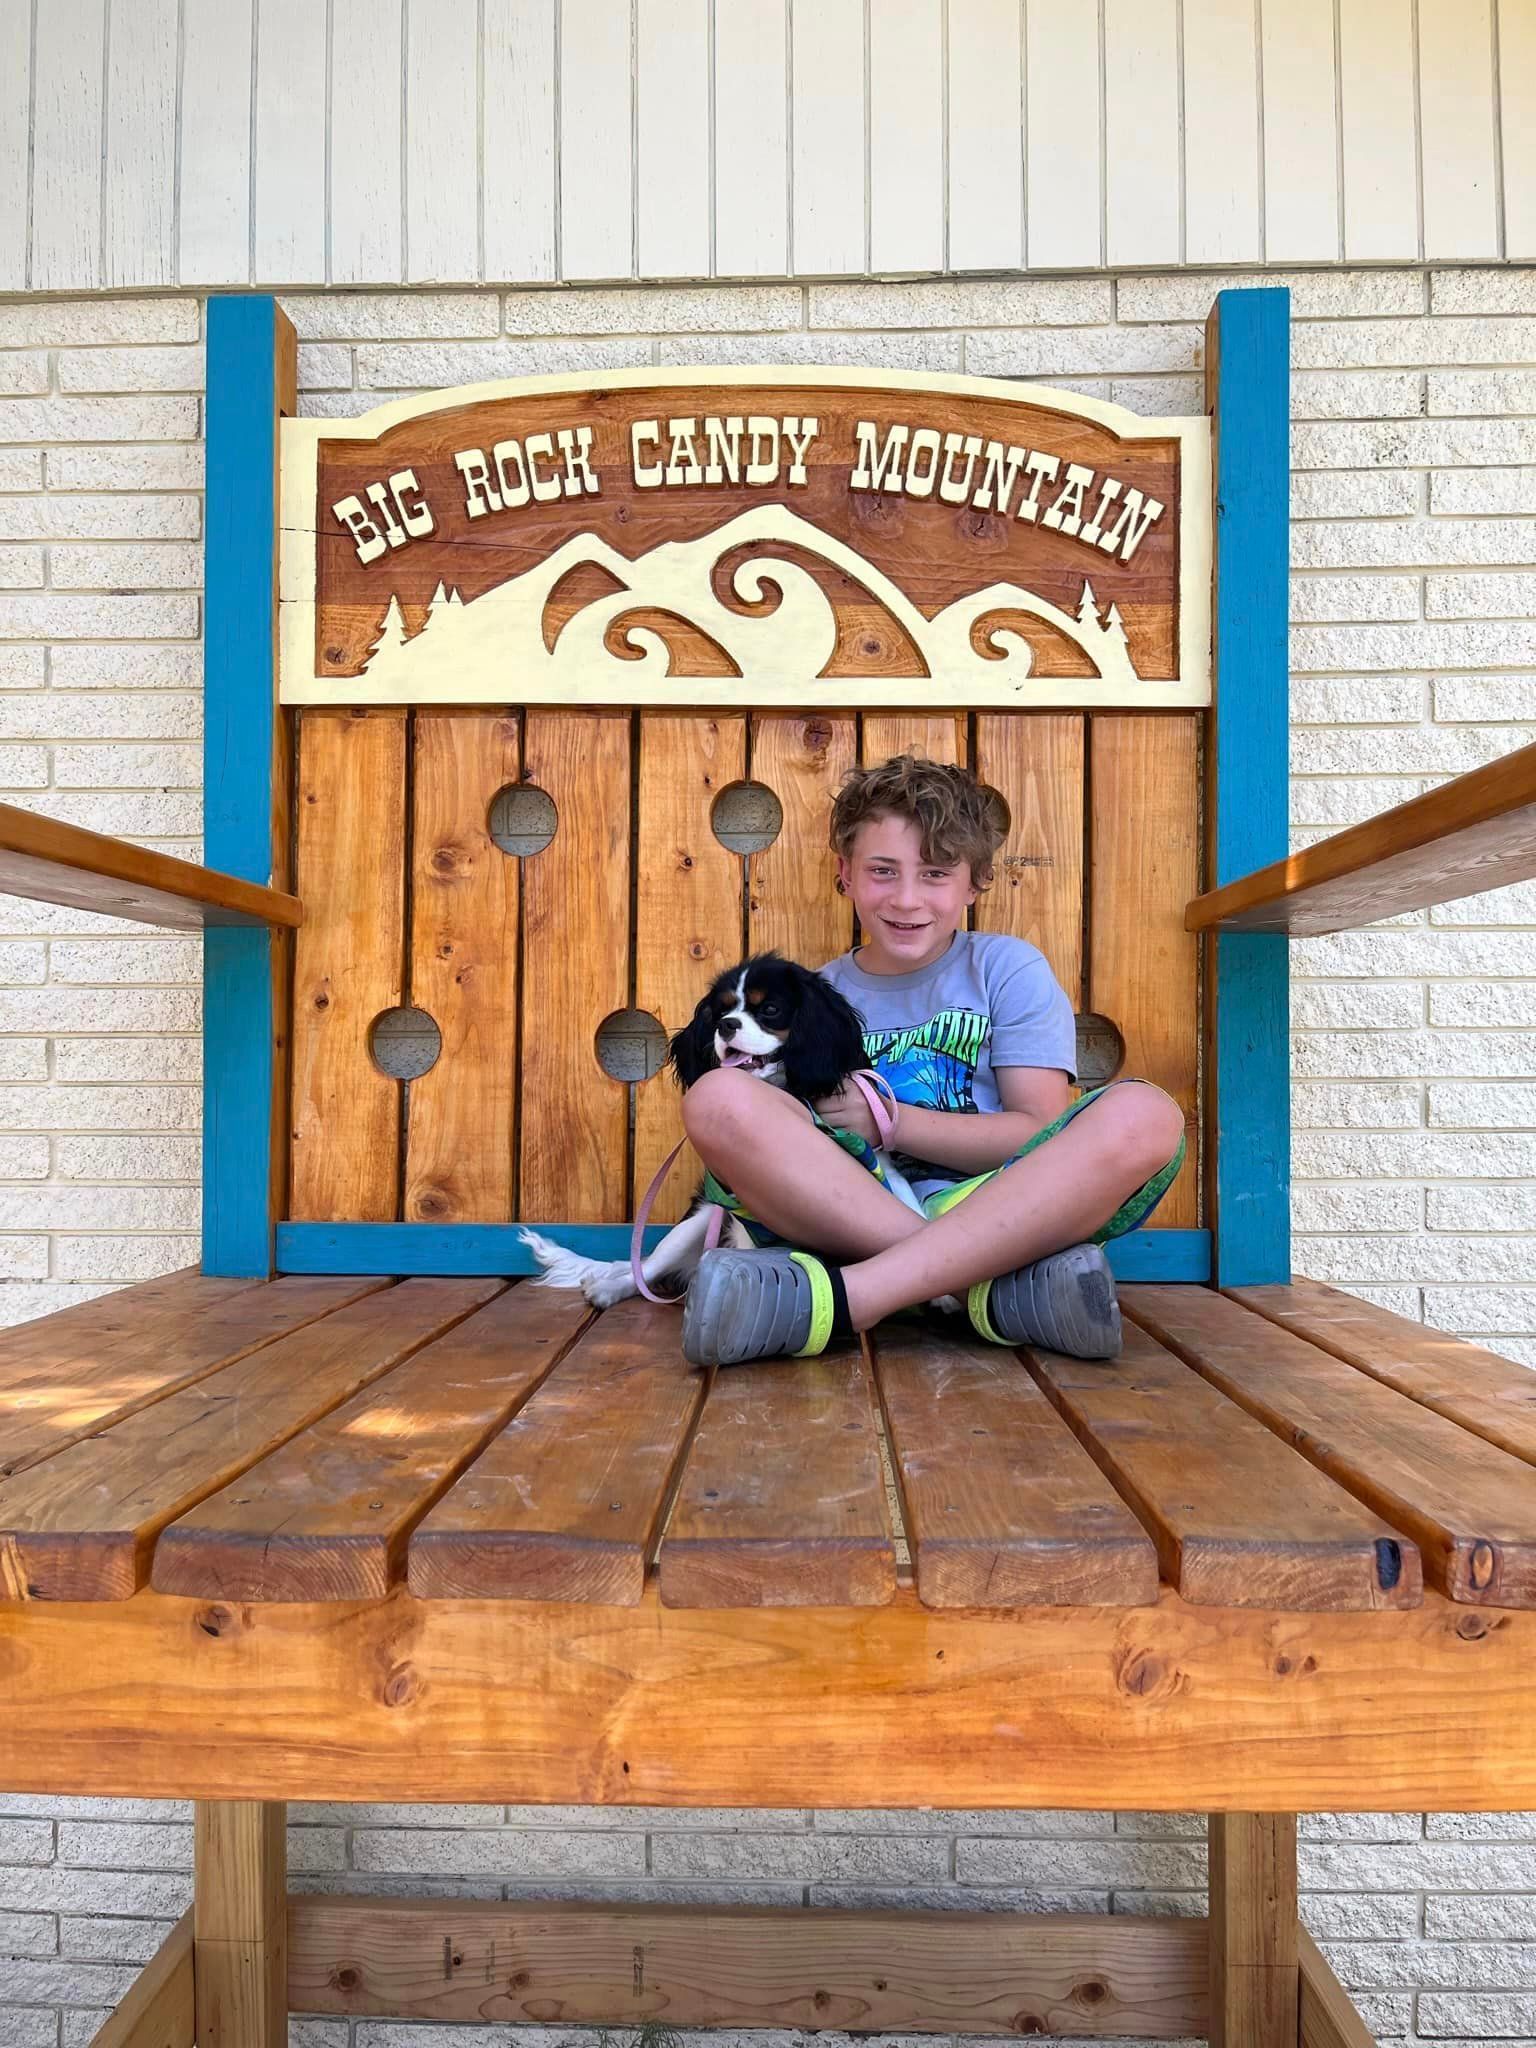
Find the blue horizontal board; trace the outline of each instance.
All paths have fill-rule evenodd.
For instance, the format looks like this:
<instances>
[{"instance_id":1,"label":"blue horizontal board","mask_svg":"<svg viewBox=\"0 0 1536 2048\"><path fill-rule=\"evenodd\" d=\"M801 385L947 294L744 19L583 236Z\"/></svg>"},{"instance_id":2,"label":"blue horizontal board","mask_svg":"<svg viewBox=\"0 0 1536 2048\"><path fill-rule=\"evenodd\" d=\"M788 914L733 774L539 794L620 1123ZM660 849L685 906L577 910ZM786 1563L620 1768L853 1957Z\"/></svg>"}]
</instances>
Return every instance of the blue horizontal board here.
<instances>
[{"instance_id":1,"label":"blue horizontal board","mask_svg":"<svg viewBox=\"0 0 1536 2048\"><path fill-rule=\"evenodd\" d=\"M538 1266L515 1224L281 1223L277 1230L277 1268L293 1274L481 1276L518 1276L538 1272ZM1210 1235L1204 1230L1145 1230L1113 1241L1107 1248L1115 1276L1122 1281L1209 1281L1211 1266ZM610 1260L629 1256L629 1225L540 1224L528 1227L582 1255ZM652 1250L666 1233L666 1226L652 1226L645 1232L645 1249Z\"/></svg>"}]
</instances>

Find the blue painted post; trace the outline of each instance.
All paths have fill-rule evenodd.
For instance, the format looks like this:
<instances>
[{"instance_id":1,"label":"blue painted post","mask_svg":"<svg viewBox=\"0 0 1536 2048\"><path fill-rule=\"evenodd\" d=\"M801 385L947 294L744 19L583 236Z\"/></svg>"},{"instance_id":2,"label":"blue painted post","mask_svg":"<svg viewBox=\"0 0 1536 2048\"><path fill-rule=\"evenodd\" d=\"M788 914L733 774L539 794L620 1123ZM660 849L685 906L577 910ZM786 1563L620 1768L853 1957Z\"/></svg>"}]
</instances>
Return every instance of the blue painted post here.
<instances>
[{"instance_id":1,"label":"blue painted post","mask_svg":"<svg viewBox=\"0 0 1536 2048\"><path fill-rule=\"evenodd\" d=\"M293 330L271 296L224 296L207 302L204 656L205 864L252 881L286 886L287 758L275 697L277 618L276 585L278 415L295 410ZM286 1123L283 1008L287 938L256 928L207 927L204 935L203 1272L265 1278L273 1266L273 1224L284 1179L281 1135Z\"/></svg>"},{"instance_id":2,"label":"blue painted post","mask_svg":"<svg viewBox=\"0 0 1536 2048\"><path fill-rule=\"evenodd\" d=\"M1208 887L1219 885L1286 856L1288 849L1289 292L1281 287L1219 292L1208 323L1207 386L1214 431L1214 601L1215 689L1208 771L1214 787ZM1213 1279L1222 1287L1290 1280L1290 1126L1288 940L1284 934L1220 933L1207 957L1208 1210L1214 1232Z\"/></svg>"}]
</instances>

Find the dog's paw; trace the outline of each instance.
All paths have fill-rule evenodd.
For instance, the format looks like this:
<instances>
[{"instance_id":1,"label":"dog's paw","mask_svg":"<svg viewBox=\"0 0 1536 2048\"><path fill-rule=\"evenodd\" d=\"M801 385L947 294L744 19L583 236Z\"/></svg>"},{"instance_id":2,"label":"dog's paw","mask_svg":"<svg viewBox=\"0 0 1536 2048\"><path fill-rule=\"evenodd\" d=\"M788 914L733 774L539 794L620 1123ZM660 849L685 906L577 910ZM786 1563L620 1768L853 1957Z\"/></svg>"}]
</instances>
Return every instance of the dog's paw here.
<instances>
[{"instance_id":1,"label":"dog's paw","mask_svg":"<svg viewBox=\"0 0 1536 2048\"><path fill-rule=\"evenodd\" d=\"M582 1291L589 1303L600 1309L606 1309L636 1295L637 1291L628 1263L613 1262L598 1267L584 1277L581 1283Z\"/></svg>"},{"instance_id":2,"label":"dog's paw","mask_svg":"<svg viewBox=\"0 0 1536 2048\"><path fill-rule=\"evenodd\" d=\"M931 1300L930 1306L947 1314L960 1314L964 1312L964 1303L954 1294L945 1294Z\"/></svg>"}]
</instances>

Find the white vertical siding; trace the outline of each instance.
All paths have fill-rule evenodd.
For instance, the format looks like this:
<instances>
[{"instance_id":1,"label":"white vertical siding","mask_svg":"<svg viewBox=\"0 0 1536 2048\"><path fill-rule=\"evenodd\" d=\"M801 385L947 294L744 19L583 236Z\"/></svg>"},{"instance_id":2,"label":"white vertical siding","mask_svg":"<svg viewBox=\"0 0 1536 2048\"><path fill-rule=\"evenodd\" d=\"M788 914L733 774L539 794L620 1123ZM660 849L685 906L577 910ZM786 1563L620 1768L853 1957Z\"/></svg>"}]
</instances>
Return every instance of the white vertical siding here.
<instances>
[{"instance_id":1,"label":"white vertical siding","mask_svg":"<svg viewBox=\"0 0 1536 2048\"><path fill-rule=\"evenodd\" d=\"M929 271L945 268L944 175L945 68L942 0L907 0L900 8L871 6L868 16L870 265L875 271Z\"/></svg>"},{"instance_id":2,"label":"white vertical siding","mask_svg":"<svg viewBox=\"0 0 1536 2048\"><path fill-rule=\"evenodd\" d=\"M782 276L788 268L788 43L787 0L729 0L715 9L715 82L714 91L716 268L723 274L742 276ZM697 121L698 102L678 99L671 104L668 118L685 126Z\"/></svg>"},{"instance_id":3,"label":"white vertical siding","mask_svg":"<svg viewBox=\"0 0 1536 2048\"><path fill-rule=\"evenodd\" d=\"M255 97L254 260L256 275L279 284L326 275L326 212L316 199L325 191L327 72L326 11L307 0L261 0L258 24Z\"/></svg>"},{"instance_id":4,"label":"white vertical siding","mask_svg":"<svg viewBox=\"0 0 1536 2048\"><path fill-rule=\"evenodd\" d=\"M452 283L850 275L1275 263L1536 259L1536 0L41 0L0 0L0 291L232 285Z\"/></svg>"},{"instance_id":5,"label":"white vertical siding","mask_svg":"<svg viewBox=\"0 0 1536 2048\"><path fill-rule=\"evenodd\" d=\"M37 290L98 286L101 281L103 74L105 47L105 0L51 0L36 16L33 89L32 284Z\"/></svg>"},{"instance_id":6,"label":"white vertical siding","mask_svg":"<svg viewBox=\"0 0 1536 2048\"><path fill-rule=\"evenodd\" d=\"M792 6L793 182L792 205L794 263L798 273L814 275L860 272L867 267L866 216L866 104L863 0L800 0Z\"/></svg>"},{"instance_id":7,"label":"white vertical siding","mask_svg":"<svg viewBox=\"0 0 1536 2048\"><path fill-rule=\"evenodd\" d=\"M1487 115L1494 88L1494 44L1491 0L1418 0L1421 123L1422 133L1424 257L1435 260L1450 255L1490 257L1499 253L1494 132Z\"/></svg>"},{"instance_id":8,"label":"white vertical siding","mask_svg":"<svg viewBox=\"0 0 1536 2048\"><path fill-rule=\"evenodd\" d=\"M641 276L705 277L711 274L710 147L712 130L710 0L637 0L636 92L637 96L637 256Z\"/></svg>"},{"instance_id":9,"label":"white vertical siding","mask_svg":"<svg viewBox=\"0 0 1536 2048\"><path fill-rule=\"evenodd\" d=\"M620 0L562 0L560 15L559 85L561 274L568 279L615 279L633 276L633 68L630 8ZM688 110L692 120L706 119L703 107Z\"/></svg>"},{"instance_id":10,"label":"white vertical siding","mask_svg":"<svg viewBox=\"0 0 1536 2048\"><path fill-rule=\"evenodd\" d=\"M1340 254L1338 82L1335 0L1263 0L1261 36L1264 188L1263 246L1267 261L1283 263L1334 259Z\"/></svg>"},{"instance_id":11,"label":"white vertical siding","mask_svg":"<svg viewBox=\"0 0 1536 2048\"><path fill-rule=\"evenodd\" d=\"M178 0L136 0L132 6L116 6L110 15L106 75L104 265L103 283L113 288L174 284L174 228Z\"/></svg>"},{"instance_id":12,"label":"white vertical siding","mask_svg":"<svg viewBox=\"0 0 1536 2048\"><path fill-rule=\"evenodd\" d=\"M1253 11L1226 0L1183 0L1185 259L1192 264L1254 263L1262 258L1257 24Z\"/></svg>"},{"instance_id":13,"label":"white vertical siding","mask_svg":"<svg viewBox=\"0 0 1536 2048\"><path fill-rule=\"evenodd\" d=\"M1350 0L1339 8L1341 89L1343 126L1344 254L1347 261L1412 258L1419 252L1420 232L1417 184L1415 53L1412 31L1412 0Z\"/></svg>"},{"instance_id":14,"label":"white vertical siding","mask_svg":"<svg viewBox=\"0 0 1536 2048\"><path fill-rule=\"evenodd\" d=\"M250 244L250 135L254 61L252 0L183 0L183 49L180 91L179 282L192 285L240 282L253 273Z\"/></svg>"},{"instance_id":15,"label":"white vertical siding","mask_svg":"<svg viewBox=\"0 0 1536 2048\"><path fill-rule=\"evenodd\" d=\"M1045 0L1029 0L1026 22L1026 256L1031 269L1093 267L1103 262L1103 186L1100 157L1101 125L1101 51L1097 10L1090 6L1062 7Z\"/></svg>"},{"instance_id":16,"label":"white vertical siding","mask_svg":"<svg viewBox=\"0 0 1536 2048\"><path fill-rule=\"evenodd\" d=\"M330 281L342 285L399 281L402 276L402 118L403 112L402 15L399 7L379 7L374 0L331 0L329 232L331 249ZM489 152L486 167L487 207L489 211L494 175Z\"/></svg>"},{"instance_id":17,"label":"white vertical siding","mask_svg":"<svg viewBox=\"0 0 1536 2048\"><path fill-rule=\"evenodd\" d=\"M1105 259L1112 266L1135 263L1177 264L1181 257L1180 99L1178 77L1179 24L1176 0L1104 0Z\"/></svg>"}]
</instances>

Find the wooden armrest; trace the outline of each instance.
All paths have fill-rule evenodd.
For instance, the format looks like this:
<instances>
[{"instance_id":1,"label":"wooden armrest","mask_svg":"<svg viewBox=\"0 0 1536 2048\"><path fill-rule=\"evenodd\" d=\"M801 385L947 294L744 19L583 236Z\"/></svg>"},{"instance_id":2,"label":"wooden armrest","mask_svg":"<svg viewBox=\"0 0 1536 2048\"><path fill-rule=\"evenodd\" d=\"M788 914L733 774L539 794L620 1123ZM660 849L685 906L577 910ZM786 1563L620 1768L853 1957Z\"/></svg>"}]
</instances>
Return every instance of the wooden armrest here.
<instances>
[{"instance_id":1,"label":"wooden armrest","mask_svg":"<svg viewBox=\"0 0 1536 2048\"><path fill-rule=\"evenodd\" d=\"M171 928L195 929L208 925L262 925L293 929L303 922L303 908L297 897L11 806L0 804L0 892Z\"/></svg>"},{"instance_id":2,"label":"wooden armrest","mask_svg":"<svg viewBox=\"0 0 1536 2048\"><path fill-rule=\"evenodd\" d=\"M1192 899L1186 908L1184 928L1286 932L1313 935L1368 925L1379 920L1536 876L1536 744L1532 744L1282 860Z\"/></svg>"}]
</instances>

